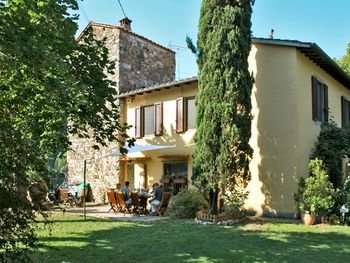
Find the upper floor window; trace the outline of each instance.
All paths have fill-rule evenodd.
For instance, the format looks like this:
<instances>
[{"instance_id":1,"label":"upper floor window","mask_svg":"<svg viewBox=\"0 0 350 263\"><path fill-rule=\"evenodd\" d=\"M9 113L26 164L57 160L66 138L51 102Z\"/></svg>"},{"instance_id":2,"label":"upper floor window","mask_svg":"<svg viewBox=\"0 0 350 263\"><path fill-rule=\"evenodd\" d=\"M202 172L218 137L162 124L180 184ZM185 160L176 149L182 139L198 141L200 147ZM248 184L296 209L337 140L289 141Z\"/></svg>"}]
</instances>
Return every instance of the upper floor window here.
<instances>
[{"instance_id":1,"label":"upper floor window","mask_svg":"<svg viewBox=\"0 0 350 263\"><path fill-rule=\"evenodd\" d=\"M327 122L328 122L328 86L317 78L313 76L312 77L312 118L314 121L318 121L322 123Z\"/></svg>"},{"instance_id":2,"label":"upper floor window","mask_svg":"<svg viewBox=\"0 0 350 263\"><path fill-rule=\"evenodd\" d=\"M350 122L350 101L348 100L343 96L341 98L341 115L342 127L348 126Z\"/></svg>"},{"instance_id":3,"label":"upper floor window","mask_svg":"<svg viewBox=\"0 0 350 263\"><path fill-rule=\"evenodd\" d=\"M162 135L163 129L163 113L162 104L160 101L159 103L155 103L154 105L143 106L139 106L135 108L135 137L137 138L141 138L146 135L151 135L153 134L157 136Z\"/></svg>"},{"instance_id":4,"label":"upper floor window","mask_svg":"<svg viewBox=\"0 0 350 263\"><path fill-rule=\"evenodd\" d=\"M187 130L191 129L195 129L196 112L195 105L195 99L194 97L192 98L187 98L187 104L186 111L187 115L186 122L187 126Z\"/></svg>"},{"instance_id":5,"label":"upper floor window","mask_svg":"<svg viewBox=\"0 0 350 263\"><path fill-rule=\"evenodd\" d=\"M185 131L189 129L194 129L195 127L195 117L196 119L195 112L195 98L193 97L185 98L181 97L176 100L176 132L180 133Z\"/></svg>"},{"instance_id":6,"label":"upper floor window","mask_svg":"<svg viewBox=\"0 0 350 263\"><path fill-rule=\"evenodd\" d=\"M144 132L144 135L150 135L154 134L155 120L154 112L155 113L154 109L154 105L149 105L151 106L147 106L143 107Z\"/></svg>"}]
</instances>

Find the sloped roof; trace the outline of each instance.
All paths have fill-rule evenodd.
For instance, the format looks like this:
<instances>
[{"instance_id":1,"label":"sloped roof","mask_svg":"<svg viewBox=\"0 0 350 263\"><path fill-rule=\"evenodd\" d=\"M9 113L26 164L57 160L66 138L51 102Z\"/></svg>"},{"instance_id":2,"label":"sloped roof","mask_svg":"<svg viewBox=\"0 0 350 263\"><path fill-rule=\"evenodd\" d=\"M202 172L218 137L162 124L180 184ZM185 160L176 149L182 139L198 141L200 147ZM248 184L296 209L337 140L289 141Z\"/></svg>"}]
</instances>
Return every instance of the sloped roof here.
<instances>
[{"instance_id":1,"label":"sloped roof","mask_svg":"<svg viewBox=\"0 0 350 263\"><path fill-rule=\"evenodd\" d=\"M309 42L304 42L296 40L281 39L259 38L252 38L252 44L264 44L271 45L295 47L307 57L335 79L347 88L350 89L350 76L331 58L315 43ZM118 98L133 96L160 90L164 88L176 87L185 84L190 84L191 82L198 81L197 77L192 77L180 80L163 83L130 91L125 92L119 95ZM77 39L78 42L89 27L94 26L113 28L119 29L134 35L142 39L152 43L162 48L175 53L174 51L149 39L142 36L124 28L116 25L93 22L91 21L80 34Z\"/></svg>"},{"instance_id":2,"label":"sloped roof","mask_svg":"<svg viewBox=\"0 0 350 263\"><path fill-rule=\"evenodd\" d=\"M301 51L303 54L320 67L326 72L343 85L350 90L350 76L331 58L315 43L307 42L303 42L295 40L272 39L262 38L253 38L252 41L254 43L271 45L286 46L294 47Z\"/></svg>"},{"instance_id":3,"label":"sloped roof","mask_svg":"<svg viewBox=\"0 0 350 263\"><path fill-rule=\"evenodd\" d=\"M350 76L332 59L320 48L317 44L309 42L303 42L295 40L270 39L264 38L252 38L252 44L262 44L294 47L299 50L312 61L319 66L326 72L343 85L350 90ZM152 86L146 87L131 91L125 92L119 95L118 98L131 97L138 95L141 95L145 93L150 93L154 91L158 91L165 88L178 87L184 84L188 84L198 81L197 77L194 76L192 77L180 80L157 84Z\"/></svg>"},{"instance_id":4,"label":"sloped roof","mask_svg":"<svg viewBox=\"0 0 350 263\"><path fill-rule=\"evenodd\" d=\"M174 87L178 87L185 84L190 84L193 82L197 82L198 80L199 79L195 76L192 77L173 81L157 84L152 86L140 88L135 90L125 92L116 97L119 97L117 98L131 97L137 95L141 95L144 93L150 93L154 91L159 91L163 89Z\"/></svg>"},{"instance_id":5,"label":"sloped roof","mask_svg":"<svg viewBox=\"0 0 350 263\"><path fill-rule=\"evenodd\" d=\"M111 24L100 23L92 21L91 20L88 24L79 35L77 38L78 43L82 37L85 33L88 28L93 26L100 27L116 29L119 29L124 31L128 33L138 37L157 46L162 48L173 53L176 53L173 50L160 44L149 39L132 31L122 27Z\"/></svg>"}]
</instances>

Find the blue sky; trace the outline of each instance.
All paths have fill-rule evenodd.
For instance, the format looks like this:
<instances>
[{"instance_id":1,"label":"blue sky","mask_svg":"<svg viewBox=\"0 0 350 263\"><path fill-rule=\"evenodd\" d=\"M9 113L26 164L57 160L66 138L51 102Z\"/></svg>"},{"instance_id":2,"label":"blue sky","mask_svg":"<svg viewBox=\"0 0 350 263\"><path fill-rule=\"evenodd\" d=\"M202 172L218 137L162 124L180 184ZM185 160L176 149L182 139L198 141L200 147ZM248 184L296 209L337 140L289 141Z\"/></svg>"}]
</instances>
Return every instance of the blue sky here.
<instances>
[{"instance_id":1,"label":"blue sky","mask_svg":"<svg viewBox=\"0 0 350 263\"><path fill-rule=\"evenodd\" d=\"M253 8L252 25L253 37L268 37L270 30L275 29L275 38L297 40L316 43L331 57L339 57L345 54L347 44L350 40L350 0L256 0ZM185 39L187 34L196 40L201 1L197 0L120 0L126 14L133 21L132 26L133 31L155 41L176 51L177 66L176 71L176 79L196 76L197 69L195 57L186 47ZM85 27L89 20L97 22L117 24L124 16L117 0L86 0L79 2L81 7L79 25L79 32Z\"/></svg>"}]
</instances>

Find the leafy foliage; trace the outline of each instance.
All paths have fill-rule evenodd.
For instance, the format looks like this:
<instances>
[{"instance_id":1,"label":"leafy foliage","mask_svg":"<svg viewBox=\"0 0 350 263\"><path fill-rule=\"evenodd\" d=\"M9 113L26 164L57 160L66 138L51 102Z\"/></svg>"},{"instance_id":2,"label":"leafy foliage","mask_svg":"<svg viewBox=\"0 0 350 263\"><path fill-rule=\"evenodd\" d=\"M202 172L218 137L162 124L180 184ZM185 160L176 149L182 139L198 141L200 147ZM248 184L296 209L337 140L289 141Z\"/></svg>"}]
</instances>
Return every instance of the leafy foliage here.
<instances>
[{"instance_id":1,"label":"leafy foliage","mask_svg":"<svg viewBox=\"0 0 350 263\"><path fill-rule=\"evenodd\" d=\"M323 160L323 161L329 172L331 181L335 184L335 187L340 187L341 185L342 172L341 167L341 162L342 158L346 155L350 156L350 131L349 127L343 128L339 128L335 123L331 121L331 122L322 124L321 130L314 148L313 157Z\"/></svg>"},{"instance_id":2,"label":"leafy foliage","mask_svg":"<svg viewBox=\"0 0 350 263\"><path fill-rule=\"evenodd\" d=\"M350 207L350 176L348 175L345 179L343 183L343 186L339 189L337 189L335 197L335 203L334 208L332 212L337 215L340 215L340 209L343 205L347 208L349 209Z\"/></svg>"},{"instance_id":3,"label":"leafy foliage","mask_svg":"<svg viewBox=\"0 0 350 263\"><path fill-rule=\"evenodd\" d=\"M300 209L313 213L317 213L323 210L330 208L334 205L334 197L335 191L332 184L329 180L324 167L322 160L315 159L310 161L310 165L311 175L304 180L304 186L301 190L301 197L299 201L299 205Z\"/></svg>"},{"instance_id":4,"label":"leafy foliage","mask_svg":"<svg viewBox=\"0 0 350 263\"><path fill-rule=\"evenodd\" d=\"M38 201L28 199L27 194L32 178L46 181L48 157L59 149L66 150L69 145L68 134L77 134L81 137L93 137L100 146L112 140L123 142L128 138L125 132L127 125L118 123L119 115L118 107L115 103L115 84L107 78L107 74L113 74L114 63L108 60L108 52L103 41L95 40L91 31L87 31L80 44L76 43L75 36L77 28L75 12L78 8L76 0L9 0L0 2L0 150L0 261L11 260L24 261L27 257L21 252L38 245L34 227L37 213L45 210L42 198Z\"/></svg>"},{"instance_id":5,"label":"leafy foliage","mask_svg":"<svg viewBox=\"0 0 350 263\"><path fill-rule=\"evenodd\" d=\"M224 200L225 207L226 211L227 209L235 211L239 211L242 207L248 195L248 192L244 190L240 189L235 189L231 191L224 194L223 198Z\"/></svg>"},{"instance_id":6,"label":"leafy foliage","mask_svg":"<svg viewBox=\"0 0 350 263\"><path fill-rule=\"evenodd\" d=\"M347 176L345 181L344 183L343 190L344 196L343 203L349 210L350 208L350 176Z\"/></svg>"},{"instance_id":7,"label":"leafy foliage","mask_svg":"<svg viewBox=\"0 0 350 263\"><path fill-rule=\"evenodd\" d=\"M350 43L348 43L348 48L347 46L346 54L339 59L334 59L336 63L338 63L341 68L349 74L350 74Z\"/></svg>"},{"instance_id":8,"label":"leafy foliage","mask_svg":"<svg viewBox=\"0 0 350 263\"><path fill-rule=\"evenodd\" d=\"M185 189L179 192L176 196L172 197L170 213L172 217L179 218L194 218L196 213L197 212L205 207L206 207L207 204L204 199L200 192L196 189L195 188L191 188L189 189Z\"/></svg>"},{"instance_id":9,"label":"leafy foliage","mask_svg":"<svg viewBox=\"0 0 350 263\"><path fill-rule=\"evenodd\" d=\"M253 79L248 70L248 60L251 44L251 17L253 1L249 0L235 1L203 0L200 16L197 50L193 50L200 54L197 59L199 70L199 90L196 100L196 114L197 118L195 139L196 145L194 152L194 167L198 172L195 177L195 184L206 193L209 201L209 211L215 214L217 213L217 200L219 189L224 187L229 190L234 189L236 184L246 185L250 177L249 168L249 162L252 155L252 149L248 143L251 136L251 92L253 84Z\"/></svg>"}]
</instances>

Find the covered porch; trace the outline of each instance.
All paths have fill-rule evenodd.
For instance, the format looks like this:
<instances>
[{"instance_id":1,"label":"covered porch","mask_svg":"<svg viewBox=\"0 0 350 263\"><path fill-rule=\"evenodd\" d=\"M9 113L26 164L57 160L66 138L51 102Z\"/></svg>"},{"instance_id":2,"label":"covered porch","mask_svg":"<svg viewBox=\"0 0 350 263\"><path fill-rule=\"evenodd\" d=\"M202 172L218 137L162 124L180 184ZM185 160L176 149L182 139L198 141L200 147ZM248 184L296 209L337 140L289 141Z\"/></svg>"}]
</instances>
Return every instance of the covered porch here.
<instances>
[{"instance_id":1,"label":"covered porch","mask_svg":"<svg viewBox=\"0 0 350 263\"><path fill-rule=\"evenodd\" d=\"M175 146L153 145L137 145L130 148L128 154L122 155L117 152L113 153L119 158L120 172L120 182L124 185L126 181L129 181L131 189L138 191L145 189L150 189L154 183L162 183L165 191L169 191L176 195L180 190L189 186L191 175L192 177L192 163L191 156L187 153L179 154Z\"/></svg>"}]
</instances>

